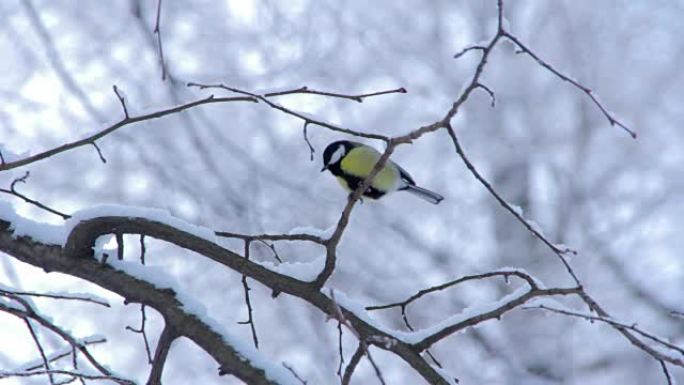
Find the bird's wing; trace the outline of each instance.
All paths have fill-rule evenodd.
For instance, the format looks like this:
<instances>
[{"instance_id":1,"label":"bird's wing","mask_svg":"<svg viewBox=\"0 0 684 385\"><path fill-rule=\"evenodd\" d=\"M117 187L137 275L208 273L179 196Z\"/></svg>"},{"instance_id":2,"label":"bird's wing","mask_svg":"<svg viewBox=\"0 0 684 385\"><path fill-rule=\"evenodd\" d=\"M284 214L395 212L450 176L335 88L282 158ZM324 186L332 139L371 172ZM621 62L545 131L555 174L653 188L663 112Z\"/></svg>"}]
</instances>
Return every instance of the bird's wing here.
<instances>
[{"instance_id":1,"label":"bird's wing","mask_svg":"<svg viewBox=\"0 0 684 385\"><path fill-rule=\"evenodd\" d=\"M404 169L400 166L398 164L394 163L394 164L397 168L398 169L400 174L400 178L408 184L413 185L415 185L415 182L410 174Z\"/></svg>"}]
</instances>

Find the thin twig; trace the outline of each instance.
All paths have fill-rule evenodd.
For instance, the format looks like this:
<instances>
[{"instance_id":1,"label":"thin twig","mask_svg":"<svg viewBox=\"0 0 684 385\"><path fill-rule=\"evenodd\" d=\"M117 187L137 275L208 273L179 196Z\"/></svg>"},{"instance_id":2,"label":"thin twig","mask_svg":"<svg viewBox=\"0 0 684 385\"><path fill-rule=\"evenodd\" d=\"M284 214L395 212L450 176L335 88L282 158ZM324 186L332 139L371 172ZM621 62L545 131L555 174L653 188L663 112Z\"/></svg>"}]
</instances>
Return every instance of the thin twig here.
<instances>
[{"instance_id":1,"label":"thin twig","mask_svg":"<svg viewBox=\"0 0 684 385\"><path fill-rule=\"evenodd\" d=\"M259 347L259 343L254 320L253 315L253 310L249 293L251 289L250 288L247 281L247 276L243 274L242 277L242 282L244 294L245 302L247 307L248 315L248 319L245 321L241 321L237 323L242 324L249 324L255 348L258 349ZM244 258L249 261L250 255L250 248L251 240L244 240Z\"/></svg>"},{"instance_id":2,"label":"thin twig","mask_svg":"<svg viewBox=\"0 0 684 385\"><path fill-rule=\"evenodd\" d=\"M155 27L153 32L157 38L158 51L159 55L159 60L162 72L162 81L166 81L166 66L165 62L161 36L160 24L161 16L162 0L158 0L157 6Z\"/></svg>"},{"instance_id":3,"label":"thin twig","mask_svg":"<svg viewBox=\"0 0 684 385\"><path fill-rule=\"evenodd\" d=\"M105 301L83 296L69 294L69 295L62 294L44 293L40 293L20 291L9 291L0 289L0 295L17 295L22 296L41 297L62 300L68 300L81 301L95 304L107 307L111 307L109 303Z\"/></svg>"},{"instance_id":4,"label":"thin twig","mask_svg":"<svg viewBox=\"0 0 684 385\"><path fill-rule=\"evenodd\" d=\"M61 375L70 376L76 378L81 378L87 380L107 380L115 382L122 385L136 385L135 382L122 378L111 375L99 375L82 373L73 371L52 369L53 370L39 370L28 372L18 372L0 371L0 379L15 377L30 377L47 374L54 375L56 374Z\"/></svg>"},{"instance_id":5,"label":"thin twig","mask_svg":"<svg viewBox=\"0 0 684 385\"><path fill-rule=\"evenodd\" d=\"M323 245L325 245L327 241L320 237L315 235L302 233L298 234L264 234L252 235L237 233L222 231L216 231L215 235L226 238L232 238L250 241L260 241L258 240L267 241L306 241Z\"/></svg>"},{"instance_id":6,"label":"thin twig","mask_svg":"<svg viewBox=\"0 0 684 385\"><path fill-rule=\"evenodd\" d=\"M141 324L139 328L135 328L131 326L126 326L125 329L134 333L141 335L144 343L145 350L147 355L148 363L152 365L153 361L149 340L147 335L146 326L147 319L146 312L146 307L145 303L140 305L141 320Z\"/></svg>"},{"instance_id":7,"label":"thin twig","mask_svg":"<svg viewBox=\"0 0 684 385\"><path fill-rule=\"evenodd\" d=\"M638 328L636 324L628 325L617 321L605 316L596 316L589 314L585 314L568 310L550 307L542 304L542 305L527 307L523 307L523 309L541 309L564 315L581 318L593 322L595 321L605 323L617 329L629 330L643 337L667 348L675 351L684 357L684 348L675 345L661 338L646 332ZM678 361L683 364L684 361Z\"/></svg>"},{"instance_id":8,"label":"thin twig","mask_svg":"<svg viewBox=\"0 0 684 385\"><path fill-rule=\"evenodd\" d=\"M523 280L529 285L531 289L538 289L538 285L533 277L519 270L502 270L465 276L428 288L420 290L405 300L385 305L371 306L365 308L369 311L387 309L395 307L404 307L423 296L437 291L441 291L462 283L474 280L477 280L494 277L503 277L505 278L515 276Z\"/></svg>"},{"instance_id":9,"label":"thin twig","mask_svg":"<svg viewBox=\"0 0 684 385\"><path fill-rule=\"evenodd\" d=\"M200 89L219 89L255 98L272 108L293 116L307 123L314 124L338 132L369 139L381 140L387 142L390 140L387 136L357 131L342 127L313 118L287 108L268 99L265 95L261 95L247 91L242 90L222 84L206 84L192 83L193 82L186 84L190 87L196 87ZM292 90L291 93L293 93L297 90Z\"/></svg>"},{"instance_id":10,"label":"thin twig","mask_svg":"<svg viewBox=\"0 0 684 385\"><path fill-rule=\"evenodd\" d=\"M40 354L41 358L43 362L43 365L46 369L50 384L54 385L55 383L53 375L50 371L51 369L49 364L49 360L48 360L42 345L35 331L32 326L29 318L24 318L25 325L26 325L37 348Z\"/></svg>"},{"instance_id":11,"label":"thin twig","mask_svg":"<svg viewBox=\"0 0 684 385\"><path fill-rule=\"evenodd\" d=\"M496 105L496 97L494 92L489 88L483 84L481 83L477 83L475 88L479 88L485 91L490 97L490 105L493 109Z\"/></svg>"},{"instance_id":12,"label":"thin twig","mask_svg":"<svg viewBox=\"0 0 684 385\"><path fill-rule=\"evenodd\" d=\"M275 243L269 243L267 242L262 239L256 239L255 241L264 245L270 249L272 253L275 260L280 263L283 263L283 261L280 257L275 247Z\"/></svg>"},{"instance_id":13,"label":"thin twig","mask_svg":"<svg viewBox=\"0 0 684 385\"><path fill-rule=\"evenodd\" d=\"M664 375L665 375L667 383L667 385L673 385L673 381L666 364L665 361L661 360L659 360L660 365Z\"/></svg>"},{"instance_id":14,"label":"thin twig","mask_svg":"<svg viewBox=\"0 0 684 385\"><path fill-rule=\"evenodd\" d=\"M315 150L309 139L307 129L310 122L306 121L305 121L303 125L303 135L305 142L307 145L309 149L310 155L310 161L314 161L314 156Z\"/></svg>"},{"instance_id":15,"label":"thin twig","mask_svg":"<svg viewBox=\"0 0 684 385\"><path fill-rule=\"evenodd\" d=\"M90 144L95 148L102 163L106 165L107 161L102 152L100 148L95 141L92 141Z\"/></svg>"},{"instance_id":16,"label":"thin twig","mask_svg":"<svg viewBox=\"0 0 684 385\"><path fill-rule=\"evenodd\" d=\"M122 107L124 114L124 118L127 119L130 117L128 111L126 104L125 98L122 93L116 85L113 85L112 87Z\"/></svg>"},{"instance_id":17,"label":"thin twig","mask_svg":"<svg viewBox=\"0 0 684 385\"><path fill-rule=\"evenodd\" d=\"M476 50L483 51L487 48L481 45L471 45L473 46L468 46L464 48L453 56L456 60L457 59L461 57L467 53Z\"/></svg>"},{"instance_id":18,"label":"thin twig","mask_svg":"<svg viewBox=\"0 0 684 385\"><path fill-rule=\"evenodd\" d=\"M298 94L311 94L346 99L355 101L361 103L365 97L366 98L394 93L405 93L407 92L403 87L389 90L368 93L362 94L350 95L323 91L319 91L311 89L305 86L299 88L290 90L267 93L263 95L265 98L280 96Z\"/></svg>"},{"instance_id":19,"label":"thin twig","mask_svg":"<svg viewBox=\"0 0 684 385\"><path fill-rule=\"evenodd\" d=\"M25 158L5 163L0 166L0 171L7 170L27 165L50 157L63 152L87 145L92 145L93 142L125 126L137 123L143 121L151 120L163 117L167 115L173 114L201 105L217 103L240 102L256 102L256 99L252 97L224 97L218 98L211 95L208 97L173 107L137 116L127 117L112 125L96 133L82 139L64 144Z\"/></svg>"},{"instance_id":20,"label":"thin twig","mask_svg":"<svg viewBox=\"0 0 684 385\"><path fill-rule=\"evenodd\" d=\"M39 323L40 325L56 334L66 342L76 349L78 349L89 362L101 373L107 376L111 375L110 371L100 364L91 354L84 344L81 343L68 333L36 312L30 304L30 303L19 296L13 295L7 295L13 300L21 304L24 309L23 311L15 307L0 303L0 311L6 312L22 319L29 318Z\"/></svg>"},{"instance_id":21,"label":"thin twig","mask_svg":"<svg viewBox=\"0 0 684 385\"><path fill-rule=\"evenodd\" d=\"M29 171L25 171L27 172L21 177L14 180L11 184L10 189L6 189L0 188L0 192L14 196L21 199L25 202L33 205L52 214L57 215L61 217L66 220L70 218L71 216L49 207L46 205L36 200L30 198L20 193L16 189L16 184L20 182L24 184L29 175Z\"/></svg>"},{"instance_id":22,"label":"thin twig","mask_svg":"<svg viewBox=\"0 0 684 385\"><path fill-rule=\"evenodd\" d=\"M566 75L557 70L547 62L543 60L525 45L516 37L507 31L506 31L502 34L513 43L520 48L520 50L528 55L536 61L540 65L562 80L569 83L586 94L599 109L609 122L611 126L617 125L635 139L637 138L637 134L610 114L607 110L599 101L592 91L592 90Z\"/></svg>"},{"instance_id":23,"label":"thin twig","mask_svg":"<svg viewBox=\"0 0 684 385\"><path fill-rule=\"evenodd\" d=\"M342 368L344 363L343 342L343 332L342 325L341 321L338 321L337 330L338 328L338 343L339 363L337 373L338 377L342 380Z\"/></svg>"},{"instance_id":24,"label":"thin twig","mask_svg":"<svg viewBox=\"0 0 684 385\"><path fill-rule=\"evenodd\" d=\"M146 250L145 235L141 234L139 239L140 247L140 260L142 265L145 265L146 263L145 259L146 255Z\"/></svg>"},{"instance_id":25,"label":"thin twig","mask_svg":"<svg viewBox=\"0 0 684 385\"><path fill-rule=\"evenodd\" d=\"M284 362L282 364L284 368L286 368L302 385L307 385L308 382L301 377L291 366Z\"/></svg>"},{"instance_id":26,"label":"thin twig","mask_svg":"<svg viewBox=\"0 0 684 385\"><path fill-rule=\"evenodd\" d=\"M558 247L551 242L540 232L533 226L516 210L507 202L506 202L492 186L479 172L474 165L466 155L455 132L449 124L447 130L451 138L457 153L468 169L471 173L488 191L499 203L503 207L521 223L535 236L545 244L560 260L577 285L581 285L580 281L564 255L569 252L574 252L567 249L562 249Z\"/></svg>"},{"instance_id":27,"label":"thin twig","mask_svg":"<svg viewBox=\"0 0 684 385\"><path fill-rule=\"evenodd\" d=\"M386 384L379 367L372 357L367 340L373 340L369 337L365 339L354 327L345 316L341 308L335 298L334 290L330 289L330 298L332 302L332 312L328 314L329 317L338 320L339 324L345 325L352 333L352 334L358 338L360 346L363 348L363 352L374 369L376 376L383 385Z\"/></svg>"},{"instance_id":28,"label":"thin twig","mask_svg":"<svg viewBox=\"0 0 684 385\"><path fill-rule=\"evenodd\" d=\"M485 321L495 319L500 319L504 314L521 306L530 300L537 297L581 295L581 287L574 287L571 288L530 289L526 292L511 299L490 310L462 319L443 327L437 331L432 333L413 345L419 352L427 349L435 343L459 331L472 326L477 325Z\"/></svg>"},{"instance_id":29,"label":"thin twig","mask_svg":"<svg viewBox=\"0 0 684 385\"><path fill-rule=\"evenodd\" d=\"M48 357L48 362L54 362L68 356L74 356L75 348L71 347L66 350L62 352L54 353ZM39 364L30 366L26 365L21 367L23 371L32 371L40 369L45 368L44 364ZM96 340L87 340L81 341L85 345L89 345L103 343L107 342L105 338L101 338ZM72 363L77 370L77 363L74 359Z\"/></svg>"}]
</instances>

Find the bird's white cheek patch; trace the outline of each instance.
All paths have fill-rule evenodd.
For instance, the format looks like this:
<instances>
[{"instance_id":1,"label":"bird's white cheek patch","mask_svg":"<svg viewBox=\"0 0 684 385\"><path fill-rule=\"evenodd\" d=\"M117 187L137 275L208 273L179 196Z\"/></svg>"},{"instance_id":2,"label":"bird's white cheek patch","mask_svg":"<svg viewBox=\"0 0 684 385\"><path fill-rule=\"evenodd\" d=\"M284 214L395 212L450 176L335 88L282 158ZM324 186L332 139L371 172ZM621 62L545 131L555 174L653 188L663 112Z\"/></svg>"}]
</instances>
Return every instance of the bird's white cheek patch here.
<instances>
[{"instance_id":1,"label":"bird's white cheek patch","mask_svg":"<svg viewBox=\"0 0 684 385\"><path fill-rule=\"evenodd\" d=\"M343 146L339 146L332 155L330 159L329 164L334 164L338 162L343 156L345 151Z\"/></svg>"}]
</instances>

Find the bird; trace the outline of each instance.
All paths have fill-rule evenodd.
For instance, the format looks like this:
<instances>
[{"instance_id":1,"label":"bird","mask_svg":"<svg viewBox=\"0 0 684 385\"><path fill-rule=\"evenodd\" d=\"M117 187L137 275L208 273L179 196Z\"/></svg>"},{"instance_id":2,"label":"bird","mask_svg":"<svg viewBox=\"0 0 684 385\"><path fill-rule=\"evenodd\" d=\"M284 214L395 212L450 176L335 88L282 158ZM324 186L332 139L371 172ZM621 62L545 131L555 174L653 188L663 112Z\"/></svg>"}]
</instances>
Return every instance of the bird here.
<instances>
[{"instance_id":1,"label":"bird","mask_svg":"<svg viewBox=\"0 0 684 385\"><path fill-rule=\"evenodd\" d=\"M323 167L320 172L330 171L337 179L341 186L351 193L356 190L366 177L370 174L381 155L377 150L370 146L361 143L345 140L341 140L330 143L323 152ZM410 174L400 166L391 160L388 160L384 167L378 172L367 189L362 195L371 199L378 199L393 191L407 191L422 199L433 204L439 203L445 198L439 194L424 188L418 187Z\"/></svg>"}]
</instances>

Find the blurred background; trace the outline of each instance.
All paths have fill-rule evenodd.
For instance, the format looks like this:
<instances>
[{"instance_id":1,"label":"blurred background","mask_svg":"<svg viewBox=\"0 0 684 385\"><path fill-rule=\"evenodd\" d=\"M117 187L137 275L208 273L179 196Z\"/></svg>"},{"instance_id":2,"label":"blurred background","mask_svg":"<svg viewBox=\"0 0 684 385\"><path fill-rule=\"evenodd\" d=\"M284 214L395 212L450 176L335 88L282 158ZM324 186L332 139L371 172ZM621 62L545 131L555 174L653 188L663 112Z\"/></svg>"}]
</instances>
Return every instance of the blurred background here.
<instances>
[{"instance_id":1,"label":"blurred background","mask_svg":"<svg viewBox=\"0 0 684 385\"><path fill-rule=\"evenodd\" d=\"M95 133L123 116L112 85L124 90L131 115L157 110L208 96L210 92L186 88L186 82L218 82L252 91L301 87L351 94L405 87L409 93L375 97L359 102L315 96L284 96L276 100L287 107L348 128L395 136L441 119L474 71L479 52L452 59L463 47L489 39L495 31L496 1L252 1L164 0L160 24L168 79L162 82L155 35L156 1L4 1L0 3L0 142L4 154L31 154ZM497 94L494 109L486 93L476 91L452 122L470 158L500 193L541 226L549 239L580 251L571 261L588 291L614 316L684 344L684 319L671 316L670 311L684 311L683 228L684 89L683 1L566 0L549 2L518 0L505 2L510 30L545 60L595 91L607 108L640 135L637 140L611 125L584 94L553 76L505 41L493 52L482 81ZM312 125L308 130L315 151L313 163L302 135L302 122L260 104L215 104L126 127L97 142L108 162L103 164L94 148L85 147L0 175L2 188L29 169L32 175L18 191L68 214L103 202L163 209L190 222L214 229L246 233L283 232L302 226L325 229L336 223L347 196L328 173L320 174L322 149L343 136ZM522 267L553 287L573 284L557 258L497 204L461 163L444 131L398 148L392 158L409 170L419 184L447 197L435 207L404 193L356 206L340 247L338 266L329 285L366 305L385 304L455 277L509 267ZM531 310L515 310L504 317L446 339L431 350L448 372L465 384L665 384L659 364L607 326ZM140 324L138 305L123 306L122 298L70 277L44 273L0 254L0 283L17 289L90 292L108 298L114 309L96 312L88 305L35 300L41 310L79 337L102 333L110 342L93 348L99 358L119 374L144 382L149 368L141 338L123 328ZM301 301L281 294L276 300L256 282L251 284L260 351L276 363L286 362L311 384L337 384L338 351L336 323ZM186 251L148 239L147 261L176 278L178 288L191 294L232 333L251 343L250 327L236 324L246 318L240 276ZM422 329L478 303L497 300L520 284L493 280L468 284L429 297L409 307L408 315L415 327ZM216 377L217 365L189 341L175 342L164 376L164 384L232 384L237 380ZM0 348L0 369L11 370L39 356L22 321L0 313L0 341L17 341L12 350ZM373 351L389 384L415 384L423 381L395 356ZM309 244L276 244L282 260L311 262L325 251ZM63 220L3 195L23 216L58 224ZM398 310L372 313L386 324L405 331ZM352 383L376 383L371 366L363 359ZM162 320L150 309L148 328L155 344ZM253 258L272 262L269 248L254 244ZM347 361L356 347L355 338L346 332L343 346ZM128 237L127 258L138 259L137 237ZM45 378L0 381L4 384L44 384ZM44 333L45 346L57 350L60 342ZM673 369L674 376L684 382L684 370ZM226 241L227 246L241 251L241 243Z\"/></svg>"}]
</instances>

